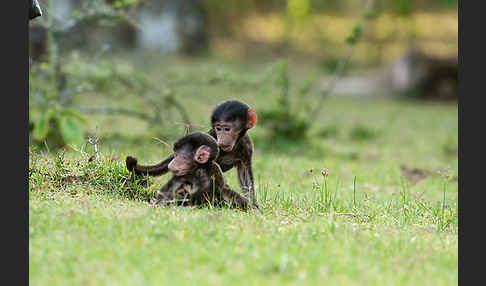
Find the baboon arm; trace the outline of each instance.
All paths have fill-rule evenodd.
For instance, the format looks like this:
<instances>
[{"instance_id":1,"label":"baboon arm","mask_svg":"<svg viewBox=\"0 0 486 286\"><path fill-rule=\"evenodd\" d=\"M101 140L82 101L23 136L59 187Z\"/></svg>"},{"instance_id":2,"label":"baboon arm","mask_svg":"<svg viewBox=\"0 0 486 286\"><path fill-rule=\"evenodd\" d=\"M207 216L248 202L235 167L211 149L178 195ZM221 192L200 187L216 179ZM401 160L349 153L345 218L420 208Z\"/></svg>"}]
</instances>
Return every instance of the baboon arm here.
<instances>
[{"instance_id":1,"label":"baboon arm","mask_svg":"<svg viewBox=\"0 0 486 286\"><path fill-rule=\"evenodd\" d=\"M243 191L243 193L248 194L249 199L252 203L256 204L256 199L254 187L254 181L252 169L251 165L251 161L247 161L249 162L242 162L237 165L238 180L241 187Z\"/></svg>"},{"instance_id":2,"label":"baboon arm","mask_svg":"<svg viewBox=\"0 0 486 286\"><path fill-rule=\"evenodd\" d=\"M244 197L242 196L237 192L232 190L229 186L225 184L221 189L222 194L223 198L226 202L239 208L243 210L248 210L250 206L250 202ZM257 204L253 205L257 208L258 208Z\"/></svg>"},{"instance_id":3,"label":"baboon arm","mask_svg":"<svg viewBox=\"0 0 486 286\"><path fill-rule=\"evenodd\" d=\"M175 192L181 187L183 183L179 178L173 177L157 192L156 200L156 204L162 204L171 203L176 199L175 196Z\"/></svg>"},{"instance_id":4,"label":"baboon arm","mask_svg":"<svg viewBox=\"0 0 486 286\"><path fill-rule=\"evenodd\" d=\"M131 171L133 170L137 175L141 175L158 176L163 175L169 172L168 166L171 161L173 160L174 156L172 153L170 156L165 159L161 162L155 165L141 165L137 164L134 166L130 166L130 165L127 159L127 168Z\"/></svg>"},{"instance_id":5,"label":"baboon arm","mask_svg":"<svg viewBox=\"0 0 486 286\"><path fill-rule=\"evenodd\" d=\"M224 178L223 173L220 168L218 164L214 163L212 173L215 179L214 183L216 184L216 189L219 190L220 194L223 198L223 200L233 206L235 206L243 210L248 210L252 206L256 208L261 214L261 211L256 202L256 201L250 203L250 201L239 193L231 189L226 182ZM253 176L250 177L253 178Z\"/></svg>"},{"instance_id":6,"label":"baboon arm","mask_svg":"<svg viewBox=\"0 0 486 286\"><path fill-rule=\"evenodd\" d=\"M223 198L223 200L231 205L236 206L241 209L247 210L249 206L249 202L246 198L242 196L237 192L234 191L227 185L220 167L217 163L213 163L211 169L210 175L213 181L213 187L218 193L219 191L219 196Z\"/></svg>"}]
</instances>

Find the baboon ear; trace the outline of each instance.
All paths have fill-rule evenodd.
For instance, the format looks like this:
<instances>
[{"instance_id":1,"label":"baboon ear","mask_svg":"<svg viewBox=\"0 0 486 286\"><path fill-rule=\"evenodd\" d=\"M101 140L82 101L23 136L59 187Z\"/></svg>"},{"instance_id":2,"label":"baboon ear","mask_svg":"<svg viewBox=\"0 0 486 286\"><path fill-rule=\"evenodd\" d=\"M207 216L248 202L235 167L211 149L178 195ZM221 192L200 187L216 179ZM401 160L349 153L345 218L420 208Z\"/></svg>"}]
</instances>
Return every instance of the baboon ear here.
<instances>
[{"instance_id":1,"label":"baboon ear","mask_svg":"<svg viewBox=\"0 0 486 286\"><path fill-rule=\"evenodd\" d=\"M252 128L256 125L257 121L257 115L255 110L253 109L249 109L247 115L247 121L246 128L248 129Z\"/></svg>"},{"instance_id":2,"label":"baboon ear","mask_svg":"<svg viewBox=\"0 0 486 286\"><path fill-rule=\"evenodd\" d=\"M196 151L194 158L194 160L200 164L204 164L204 163L208 162L211 153L211 149L210 147L206 145L201 145Z\"/></svg>"}]
</instances>

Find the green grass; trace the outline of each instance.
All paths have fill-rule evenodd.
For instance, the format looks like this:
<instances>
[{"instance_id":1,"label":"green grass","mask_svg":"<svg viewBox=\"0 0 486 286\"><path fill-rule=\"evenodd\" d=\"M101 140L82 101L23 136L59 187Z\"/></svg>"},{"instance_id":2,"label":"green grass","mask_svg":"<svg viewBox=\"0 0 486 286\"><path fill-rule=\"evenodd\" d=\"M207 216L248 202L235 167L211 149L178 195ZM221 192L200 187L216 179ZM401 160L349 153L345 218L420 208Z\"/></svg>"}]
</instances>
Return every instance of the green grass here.
<instances>
[{"instance_id":1,"label":"green grass","mask_svg":"<svg viewBox=\"0 0 486 286\"><path fill-rule=\"evenodd\" d=\"M31 285L295 285L456 285L458 281L458 184L452 178L457 175L457 106L453 104L424 103L386 98L358 98L345 96L328 98L307 142L293 142L267 137L268 132L259 125L249 132L255 144L254 167L257 195L263 214L226 209L168 208L153 207L145 202L170 176L150 180L147 188L128 181L129 174L124 167L125 155L135 155L141 163L159 162L171 149L151 137L158 137L171 143L183 130L172 122L167 125L173 131L157 135L141 121L98 115L89 117L88 131L93 131L97 125L101 135L100 148L102 154L116 153L120 160L86 163L92 147L86 146L85 153L68 150L64 153L32 151L29 157L29 276ZM192 61L173 60L170 64L155 63L144 67L156 81L172 74L175 83L179 77L187 81L173 85L200 131L208 129L210 110L220 101L231 98L242 99L257 110L273 106L276 95L270 84L258 79L266 77L265 65L226 65L213 59ZM427 170L443 170L443 175L432 173L415 183L403 176L400 165ZM98 104L108 102L103 97L92 95L80 99L86 103ZM236 172L224 173L230 186L238 190ZM329 174L325 177L320 173L324 167ZM217 81L205 79L219 74ZM290 78L303 78L300 73ZM137 100L125 97L126 102Z\"/></svg>"}]
</instances>

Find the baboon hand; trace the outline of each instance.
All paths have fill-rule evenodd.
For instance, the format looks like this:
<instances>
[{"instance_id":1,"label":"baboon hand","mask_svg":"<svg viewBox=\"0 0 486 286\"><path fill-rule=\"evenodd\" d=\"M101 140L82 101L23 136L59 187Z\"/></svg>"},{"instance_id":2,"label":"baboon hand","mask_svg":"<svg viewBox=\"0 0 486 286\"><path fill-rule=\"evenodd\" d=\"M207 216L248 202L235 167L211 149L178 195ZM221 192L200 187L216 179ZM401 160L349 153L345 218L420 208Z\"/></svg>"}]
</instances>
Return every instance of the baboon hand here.
<instances>
[{"instance_id":1,"label":"baboon hand","mask_svg":"<svg viewBox=\"0 0 486 286\"><path fill-rule=\"evenodd\" d=\"M251 209L256 212L258 212L263 215L263 212L262 211L256 202L254 202L253 204L252 202L252 207Z\"/></svg>"},{"instance_id":2,"label":"baboon hand","mask_svg":"<svg viewBox=\"0 0 486 286\"><path fill-rule=\"evenodd\" d=\"M137 164L137 160L136 158L131 156L127 156L126 161L126 166L129 171L133 171L135 168Z\"/></svg>"}]
</instances>

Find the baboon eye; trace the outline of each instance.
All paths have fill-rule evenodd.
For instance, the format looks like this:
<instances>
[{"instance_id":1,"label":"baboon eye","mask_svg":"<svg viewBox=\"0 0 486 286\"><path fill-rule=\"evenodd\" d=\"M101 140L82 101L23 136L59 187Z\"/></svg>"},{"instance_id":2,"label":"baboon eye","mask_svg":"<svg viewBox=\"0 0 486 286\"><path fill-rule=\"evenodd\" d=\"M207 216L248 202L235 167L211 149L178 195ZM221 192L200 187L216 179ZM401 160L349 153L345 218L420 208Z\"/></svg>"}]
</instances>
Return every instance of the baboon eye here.
<instances>
[{"instance_id":1,"label":"baboon eye","mask_svg":"<svg viewBox=\"0 0 486 286\"><path fill-rule=\"evenodd\" d=\"M228 132L230 131L230 128L224 128L225 131Z\"/></svg>"},{"instance_id":2,"label":"baboon eye","mask_svg":"<svg viewBox=\"0 0 486 286\"><path fill-rule=\"evenodd\" d=\"M221 131L221 128L220 127L216 127L216 131Z\"/></svg>"}]
</instances>

